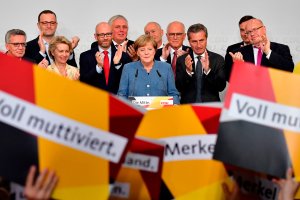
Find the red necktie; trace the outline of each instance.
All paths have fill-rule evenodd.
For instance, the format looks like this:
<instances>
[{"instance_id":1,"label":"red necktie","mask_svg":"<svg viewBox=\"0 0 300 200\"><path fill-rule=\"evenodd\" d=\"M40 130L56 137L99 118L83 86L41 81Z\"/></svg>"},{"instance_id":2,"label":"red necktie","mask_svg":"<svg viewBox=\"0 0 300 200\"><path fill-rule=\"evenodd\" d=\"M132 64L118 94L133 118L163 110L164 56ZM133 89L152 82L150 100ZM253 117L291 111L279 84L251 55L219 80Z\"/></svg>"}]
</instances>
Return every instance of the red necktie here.
<instances>
[{"instance_id":1,"label":"red necktie","mask_svg":"<svg viewBox=\"0 0 300 200\"><path fill-rule=\"evenodd\" d=\"M257 66L260 66L261 64L262 57L263 53L262 55L262 51L259 47L258 49L257 60Z\"/></svg>"},{"instance_id":2,"label":"red necktie","mask_svg":"<svg viewBox=\"0 0 300 200\"><path fill-rule=\"evenodd\" d=\"M174 75L175 78L176 75L176 68L177 54L177 50L175 50L174 53L173 59L171 64Z\"/></svg>"},{"instance_id":3,"label":"red necktie","mask_svg":"<svg viewBox=\"0 0 300 200\"><path fill-rule=\"evenodd\" d=\"M103 51L104 55L104 59L103 66L106 82L106 84L108 84L109 72L110 68L109 67L109 62L108 51L104 50L106 51Z\"/></svg>"}]
</instances>

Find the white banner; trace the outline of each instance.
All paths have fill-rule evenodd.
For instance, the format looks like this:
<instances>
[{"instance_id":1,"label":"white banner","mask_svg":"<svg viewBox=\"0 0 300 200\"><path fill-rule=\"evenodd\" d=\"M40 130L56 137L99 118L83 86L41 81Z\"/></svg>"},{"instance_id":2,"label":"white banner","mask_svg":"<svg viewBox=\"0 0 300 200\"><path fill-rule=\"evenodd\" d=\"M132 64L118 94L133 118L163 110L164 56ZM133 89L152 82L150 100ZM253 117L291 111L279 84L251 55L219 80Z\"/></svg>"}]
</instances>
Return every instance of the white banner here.
<instances>
[{"instance_id":1,"label":"white banner","mask_svg":"<svg viewBox=\"0 0 300 200\"><path fill-rule=\"evenodd\" d=\"M20 129L24 131L60 144L94 155L98 157L106 159L115 163L118 163L127 143L127 138L122 137L93 127L68 118L48 110L39 107L33 104L13 96L2 91L0 91L0 121Z\"/></svg>"},{"instance_id":2,"label":"white banner","mask_svg":"<svg viewBox=\"0 0 300 200\"><path fill-rule=\"evenodd\" d=\"M228 113L230 116L247 121L263 125L275 128L284 129L291 131L300 132L300 109L295 107L289 106L284 105L268 101L244 95L235 93L233 94Z\"/></svg>"},{"instance_id":3,"label":"white banner","mask_svg":"<svg viewBox=\"0 0 300 200\"><path fill-rule=\"evenodd\" d=\"M143 171L156 172L158 171L159 162L159 158L156 156L152 156L143 154L128 152L126 156L125 162L124 162L123 166L136 169L143 170Z\"/></svg>"},{"instance_id":4,"label":"white banner","mask_svg":"<svg viewBox=\"0 0 300 200\"><path fill-rule=\"evenodd\" d=\"M165 148L164 161L166 162L170 161L187 160L208 160L212 159L213 154L216 141L216 134L201 134L197 135L182 136L163 138L159 140L166 142Z\"/></svg>"},{"instance_id":5,"label":"white banner","mask_svg":"<svg viewBox=\"0 0 300 200\"><path fill-rule=\"evenodd\" d=\"M110 195L113 197L117 197L121 198L128 199L130 194L130 184L125 182L115 182L111 191Z\"/></svg>"}]
</instances>

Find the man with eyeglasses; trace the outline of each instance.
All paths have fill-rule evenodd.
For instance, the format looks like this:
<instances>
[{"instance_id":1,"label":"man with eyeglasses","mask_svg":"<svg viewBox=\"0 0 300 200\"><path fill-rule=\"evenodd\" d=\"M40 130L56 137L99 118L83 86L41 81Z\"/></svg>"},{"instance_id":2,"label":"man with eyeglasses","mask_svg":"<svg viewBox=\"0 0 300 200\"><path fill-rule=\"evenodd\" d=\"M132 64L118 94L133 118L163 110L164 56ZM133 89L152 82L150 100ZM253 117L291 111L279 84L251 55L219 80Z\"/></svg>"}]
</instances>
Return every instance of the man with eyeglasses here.
<instances>
[{"instance_id":1,"label":"man with eyeglasses","mask_svg":"<svg viewBox=\"0 0 300 200\"><path fill-rule=\"evenodd\" d=\"M138 60L138 58L133 46L134 42L135 41L130 40L127 38L128 34L128 28L129 30L128 21L123 15L113 15L108 21L108 22L112 28L112 41L116 48L118 48L119 45L123 47L123 51L128 54L129 57L134 61ZM93 42L91 46L92 48L97 46L97 42Z\"/></svg>"},{"instance_id":2,"label":"man with eyeglasses","mask_svg":"<svg viewBox=\"0 0 300 200\"><path fill-rule=\"evenodd\" d=\"M186 35L185 31L185 27L183 23L178 21L172 21L167 27L167 31L166 35L168 40L168 42L162 49L158 49L155 55L155 59L159 61L161 61L168 62L172 67L173 72L175 77L176 73L176 64L177 58L184 54L188 53L189 47L184 45L183 45Z\"/></svg>"},{"instance_id":3,"label":"man with eyeglasses","mask_svg":"<svg viewBox=\"0 0 300 200\"><path fill-rule=\"evenodd\" d=\"M225 66L226 76L226 80L229 81L232 64L232 63L229 62L231 59L229 52L233 52L237 50L242 47L250 44L250 39L249 39L247 34L246 33L246 26L249 21L250 20L254 18L253 16L249 15L245 15L239 20L239 24L240 36L242 40L241 42L228 46L226 51L225 60Z\"/></svg>"},{"instance_id":4,"label":"man with eyeglasses","mask_svg":"<svg viewBox=\"0 0 300 200\"><path fill-rule=\"evenodd\" d=\"M25 57L29 58L33 60L37 63L38 63L45 58L50 63L54 62L53 61L48 54L48 50L49 44L52 39L55 35L56 30L58 25L56 15L53 11L49 10L43 10L38 16L38 21L37 25L39 30L40 30L40 35L36 38L32 40L27 43L27 47L25 53ZM72 66L77 66L75 59L75 55L76 54L72 53L69 58L68 62L67 63ZM75 49L78 44L79 40L80 39L76 36L75 35L72 39L72 48Z\"/></svg>"},{"instance_id":5,"label":"man with eyeglasses","mask_svg":"<svg viewBox=\"0 0 300 200\"><path fill-rule=\"evenodd\" d=\"M7 32L5 36L5 45L7 50L6 54L20 59L21 60L25 60L33 62L30 58L27 58L23 55L25 55L26 45L26 34L23 30L17 29L12 29L8 31ZM48 62L46 59L42 59L38 64L40 66L45 68L48 66Z\"/></svg>"},{"instance_id":6,"label":"man with eyeglasses","mask_svg":"<svg viewBox=\"0 0 300 200\"><path fill-rule=\"evenodd\" d=\"M95 87L105 90L114 94L118 91L120 79L123 67L127 63L131 62L131 58L123 50L123 46L118 46L118 50L112 42L112 35L113 35L111 26L106 22L101 22L96 25L94 37L97 43L97 46L93 46L90 50L81 53L79 61L80 63L80 81L84 82Z\"/></svg>"},{"instance_id":7,"label":"man with eyeglasses","mask_svg":"<svg viewBox=\"0 0 300 200\"><path fill-rule=\"evenodd\" d=\"M17 29L12 29L7 32L5 36L5 45L7 50L6 54L8 55L22 59L25 53L26 45L26 34L23 30Z\"/></svg>"},{"instance_id":8,"label":"man with eyeglasses","mask_svg":"<svg viewBox=\"0 0 300 200\"><path fill-rule=\"evenodd\" d=\"M230 53L232 60L231 62L238 60L252 63L258 66L270 67L291 72L293 72L294 67L294 63L288 46L283 44L272 42L268 39L266 32L266 28L263 23L260 19L250 19L246 26L246 33L252 45L248 45L237 50L236 52Z\"/></svg>"}]
</instances>

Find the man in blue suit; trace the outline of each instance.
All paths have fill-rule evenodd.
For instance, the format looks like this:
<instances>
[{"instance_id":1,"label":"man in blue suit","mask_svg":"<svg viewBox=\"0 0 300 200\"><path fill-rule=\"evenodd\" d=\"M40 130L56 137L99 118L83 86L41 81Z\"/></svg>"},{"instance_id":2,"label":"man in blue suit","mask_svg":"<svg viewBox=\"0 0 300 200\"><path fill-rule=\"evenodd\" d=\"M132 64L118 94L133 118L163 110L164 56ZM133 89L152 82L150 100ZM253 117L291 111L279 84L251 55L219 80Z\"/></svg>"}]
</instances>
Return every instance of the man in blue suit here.
<instances>
[{"instance_id":1,"label":"man in blue suit","mask_svg":"<svg viewBox=\"0 0 300 200\"><path fill-rule=\"evenodd\" d=\"M130 57L123 51L122 46L119 46L117 50L112 43L112 30L110 25L106 22L100 22L96 27L94 36L97 41L97 46L93 47L89 50L81 53L79 63L80 61L80 81L84 82L95 87L105 90L112 93L116 94L118 90L120 79L123 67L124 64L131 62ZM108 66L105 65L106 56L108 56L107 61Z\"/></svg>"}]
</instances>

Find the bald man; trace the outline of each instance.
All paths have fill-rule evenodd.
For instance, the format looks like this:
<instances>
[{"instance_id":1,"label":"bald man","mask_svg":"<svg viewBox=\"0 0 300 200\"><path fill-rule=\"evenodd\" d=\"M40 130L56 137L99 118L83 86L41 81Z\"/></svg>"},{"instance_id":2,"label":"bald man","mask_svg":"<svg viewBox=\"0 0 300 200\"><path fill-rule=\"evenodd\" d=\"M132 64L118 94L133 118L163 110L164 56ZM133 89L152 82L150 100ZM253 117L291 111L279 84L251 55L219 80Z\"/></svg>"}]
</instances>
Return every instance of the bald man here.
<instances>
[{"instance_id":1,"label":"bald man","mask_svg":"<svg viewBox=\"0 0 300 200\"><path fill-rule=\"evenodd\" d=\"M120 79L123 67L126 63L131 62L130 58L123 50L122 46L119 46L117 50L115 46L112 42L112 28L110 24L106 22L101 22L96 25L94 37L98 45L92 47L90 50L83 52L80 56L80 81L84 82L100 89L102 89L114 94L118 91ZM108 62L109 66L106 69L105 62L105 57L108 56Z\"/></svg>"},{"instance_id":2,"label":"bald man","mask_svg":"<svg viewBox=\"0 0 300 200\"><path fill-rule=\"evenodd\" d=\"M259 66L271 67L277 69L286 71L293 72L294 67L294 63L291 55L289 47L287 45L271 42L267 36L267 28L260 19L250 19L246 26L246 33L252 45L248 45L241 48L234 52L230 52L231 58L229 62L233 63L233 62L237 60L252 63ZM258 64L258 60L259 50L262 54L261 60Z\"/></svg>"}]
</instances>

